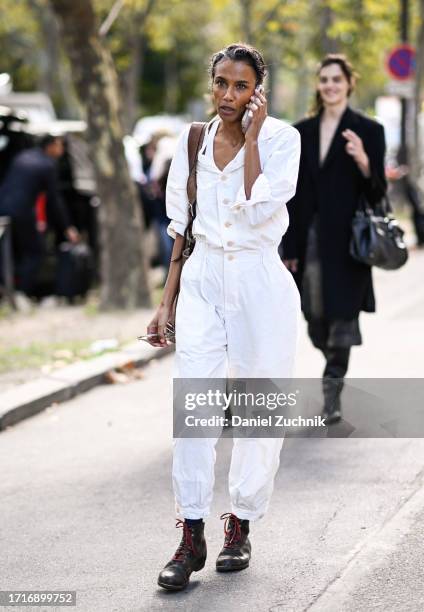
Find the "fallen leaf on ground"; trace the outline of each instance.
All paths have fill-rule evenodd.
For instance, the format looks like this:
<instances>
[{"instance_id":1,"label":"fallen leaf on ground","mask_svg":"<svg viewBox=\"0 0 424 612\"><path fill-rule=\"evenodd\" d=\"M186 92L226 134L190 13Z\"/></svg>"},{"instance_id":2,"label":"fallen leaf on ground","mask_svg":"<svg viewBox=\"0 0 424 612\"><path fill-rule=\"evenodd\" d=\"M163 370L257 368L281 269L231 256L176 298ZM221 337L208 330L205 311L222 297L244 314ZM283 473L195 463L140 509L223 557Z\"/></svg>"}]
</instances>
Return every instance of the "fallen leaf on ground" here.
<instances>
[{"instance_id":1,"label":"fallen leaf on ground","mask_svg":"<svg viewBox=\"0 0 424 612\"><path fill-rule=\"evenodd\" d=\"M110 384L124 384L129 382L130 381L130 377L125 374L118 372L114 370L111 370L105 374L105 381Z\"/></svg>"},{"instance_id":2,"label":"fallen leaf on ground","mask_svg":"<svg viewBox=\"0 0 424 612\"><path fill-rule=\"evenodd\" d=\"M115 369L119 372L126 373L132 372L135 368L135 363L134 361L130 361L118 367Z\"/></svg>"}]
</instances>

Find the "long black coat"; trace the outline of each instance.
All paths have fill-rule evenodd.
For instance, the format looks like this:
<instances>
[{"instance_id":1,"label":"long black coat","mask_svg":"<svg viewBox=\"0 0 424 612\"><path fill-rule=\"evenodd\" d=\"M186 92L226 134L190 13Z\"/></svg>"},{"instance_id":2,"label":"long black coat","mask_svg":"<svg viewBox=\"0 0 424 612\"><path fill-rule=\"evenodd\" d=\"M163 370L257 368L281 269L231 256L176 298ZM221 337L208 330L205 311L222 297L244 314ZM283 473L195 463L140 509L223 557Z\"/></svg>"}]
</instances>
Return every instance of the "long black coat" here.
<instances>
[{"instance_id":1,"label":"long black coat","mask_svg":"<svg viewBox=\"0 0 424 612\"><path fill-rule=\"evenodd\" d=\"M348 107L342 116L327 155L321 168L319 162L319 130L320 114L295 124L300 133L302 150L296 196L287 204L291 223L282 243L284 259L299 259L298 272L293 276L300 290L304 268L308 233L315 212L318 212L318 241L322 272L324 314L327 320L356 318L361 310L375 312L375 301L370 267L355 261L349 254L352 219L363 197L373 206L380 200L386 188L384 169L385 143L384 130L381 125ZM347 141L341 134L346 129L350 129L360 136L370 161L371 178L365 179L353 159L345 150Z\"/></svg>"}]
</instances>

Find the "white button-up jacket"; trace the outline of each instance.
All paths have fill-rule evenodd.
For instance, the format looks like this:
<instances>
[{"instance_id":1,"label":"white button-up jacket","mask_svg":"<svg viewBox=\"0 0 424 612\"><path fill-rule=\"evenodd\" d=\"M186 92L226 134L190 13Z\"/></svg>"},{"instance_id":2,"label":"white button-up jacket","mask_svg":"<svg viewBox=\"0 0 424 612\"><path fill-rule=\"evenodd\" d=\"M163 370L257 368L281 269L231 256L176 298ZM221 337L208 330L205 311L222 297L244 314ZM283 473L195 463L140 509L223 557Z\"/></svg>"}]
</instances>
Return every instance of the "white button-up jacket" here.
<instances>
[{"instance_id":1,"label":"white button-up jacket","mask_svg":"<svg viewBox=\"0 0 424 612\"><path fill-rule=\"evenodd\" d=\"M259 134L258 145L262 171L252 186L250 199L246 199L244 184L244 169L245 147L241 149L232 161L221 172L215 164L213 154L213 141L220 120L214 120L207 134L198 158L197 171L197 198L196 217L193 224L193 236L200 236L209 243L227 250L258 249L272 245L278 246L288 227L289 221L286 204L295 194L300 158L300 136L298 131L287 123L271 117L266 117ZM189 125L180 136L169 172L166 193L166 204L167 214L171 221L168 227L168 234L175 238L176 233L183 235L188 222L187 180L189 171L187 146Z\"/></svg>"}]
</instances>

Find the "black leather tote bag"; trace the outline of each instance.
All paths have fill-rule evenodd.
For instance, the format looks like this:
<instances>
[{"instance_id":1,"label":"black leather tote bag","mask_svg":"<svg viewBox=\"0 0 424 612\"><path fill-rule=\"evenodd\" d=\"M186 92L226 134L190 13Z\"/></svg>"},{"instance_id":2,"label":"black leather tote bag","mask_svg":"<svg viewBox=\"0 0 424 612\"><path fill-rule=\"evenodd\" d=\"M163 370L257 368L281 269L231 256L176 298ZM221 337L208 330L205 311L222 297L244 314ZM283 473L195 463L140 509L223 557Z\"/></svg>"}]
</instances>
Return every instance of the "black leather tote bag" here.
<instances>
[{"instance_id":1,"label":"black leather tote bag","mask_svg":"<svg viewBox=\"0 0 424 612\"><path fill-rule=\"evenodd\" d=\"M373 211L364 198L352 221L352 235L350 245L350 254L356 260L370 266L375 266L387 270L394 270L403 266L408 258L408 251L403 238L404 232L393 215L391 205L386 195Z\"/></svg>"}]
</instances>

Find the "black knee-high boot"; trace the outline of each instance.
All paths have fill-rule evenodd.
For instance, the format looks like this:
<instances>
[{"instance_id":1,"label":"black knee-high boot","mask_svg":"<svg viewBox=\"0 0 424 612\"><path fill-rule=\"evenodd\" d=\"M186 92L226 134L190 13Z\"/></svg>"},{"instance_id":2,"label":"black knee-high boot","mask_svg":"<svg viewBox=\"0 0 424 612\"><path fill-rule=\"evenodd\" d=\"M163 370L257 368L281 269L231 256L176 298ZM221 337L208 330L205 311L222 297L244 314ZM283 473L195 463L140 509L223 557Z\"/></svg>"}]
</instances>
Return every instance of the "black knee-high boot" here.
<instances>
[{"instance_id":1,"label":"black knee-high boot","mask_svg":"<svg viewBox=\"0 0 424 612\"><path fill-rule=\"evenodd\" d=\"M338 347L326 349L325 354L327 362L323 375L323 388L324 402L323 415L327 424L335 423L341 419L341 401L340 397L344 384L344 377L347 372L350 354L350 347Z\"/></svg>"}]
</instances>

